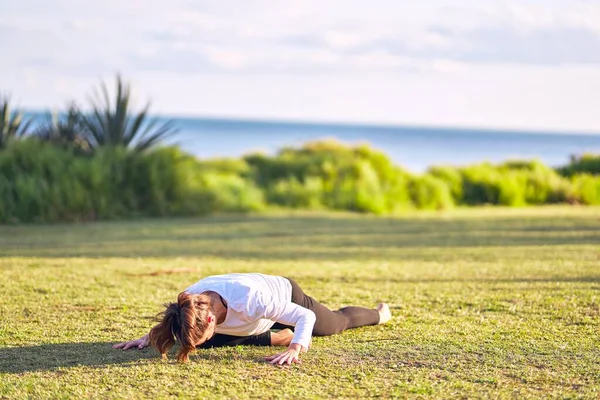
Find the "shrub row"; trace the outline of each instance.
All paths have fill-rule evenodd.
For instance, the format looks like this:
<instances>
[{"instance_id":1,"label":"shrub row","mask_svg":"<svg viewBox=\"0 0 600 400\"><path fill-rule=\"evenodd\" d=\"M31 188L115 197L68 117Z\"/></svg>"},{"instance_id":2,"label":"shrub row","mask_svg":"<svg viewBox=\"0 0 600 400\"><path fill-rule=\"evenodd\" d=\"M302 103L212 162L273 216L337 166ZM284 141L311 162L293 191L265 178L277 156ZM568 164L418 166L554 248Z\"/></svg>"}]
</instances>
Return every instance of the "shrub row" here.
<instances>
[{"instance_id":1,"label":"shrub row","mask_svg":"<svg viewBox=\"0 0 600 400\"><path fill-rule=\"evenodd\" d=\"M572 156L569 164L565 166L557 169L559 173L564 176L570 177L576 174L580 174L581 173L595 175L600 175L600 155L590 154L584 154L580 156Z\"/></svg>"},{"instance_id":2,"label":"shrub row","mask_svg":"<svg viewBox=\"0 0 600 400\"><path fill-rule=\"evenodd\" d=\"M348 210L380 214L396 213L410 209L447 209L456 206L496 205L517 206L558 203L600 204L600 177L592 173L579 173L576 166L558 172L538 162L513 162L496 165L485 163L461 168L451 167L435 167L421 175L414 175L394 165L386 155L367 146L348 147L335 142L312 142L300 148L284 148L275 157L256 154L233 160L199 160L175 147L164 147L141 152L130 151L121 147L100 148L94 155L86 155L30 138L9 143L0 153L0 222L27 221L66 221L116 218L138 216L198 215L220 212L259 210L271 206Z\"/></svg>"},{"instance_id":3,"label":"shrub row","mask_svg":"<svg viewBox=\"0 0 600 400\"><path fill-rule=\"evenodd\" d=\"M183 153L178 148L159 148L143 153L132 152L122 148L103 148L92 157L83 157L70 150L63 149L31 139L12 142L0 154L0 222L25 221L29 222L50 221L70 221L142 216L200 215L221 211L247 211L260 209L264 203L261 191L249 181L235 174L203 171L196 159Z\"/></svg>"}]
</instances>

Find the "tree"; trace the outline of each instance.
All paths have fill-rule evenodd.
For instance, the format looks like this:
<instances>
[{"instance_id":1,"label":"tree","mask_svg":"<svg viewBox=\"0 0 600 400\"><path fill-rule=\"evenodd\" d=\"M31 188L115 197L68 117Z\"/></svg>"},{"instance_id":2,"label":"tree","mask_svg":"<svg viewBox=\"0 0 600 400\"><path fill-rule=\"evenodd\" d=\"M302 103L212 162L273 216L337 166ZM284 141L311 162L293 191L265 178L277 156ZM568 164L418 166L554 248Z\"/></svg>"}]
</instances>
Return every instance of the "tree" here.
<instances>
[{"instance_id":1,"label":"tree","mask_svg":"<svg viewBox=\"0 0 600 400\"><path fill-rule=\"evenodd\" d=\"M15 112L11 113L10 108L10 100L8 96L5 96L0 99L0 149L5 148L10 139L22 137L28 131L32 121L30 118L24 118L22 112Z\"/></svg>"},{"instance_id":2,"label":"tree","mask_svg":"<svg viewBox=\"0 0 600 400\"><path fill-rule=\"evenodd\" d=\"M66 115L62 117L56 113L46 115L45 121L41 123L34 133L34 135L43 141L48 142L63 148L72 148L78 151L85 153L90 151L90 144L87 138L82 125L82 115L74 103L68 109Z\"/></svg>"},{"instance_id":3,"label":"tree","mask_svg":"<svg viewBox=\"0 0 600 400\"><path fill-rule=\"evenodd\" d=\"M133 113L130 102L131 98L130 86L124 83L118 75L115 100L111 102L106 84L101 84L100 93L96 92L90 101L92 110L89 114L80 113L82 126L86 134L88 142L93 149L105 146L121 146L141 151L153 147L161 140L173 135L177 132L171 121L161 122L157 119L150 119L148 113L150 102L138 113Z\"/></svg>"}]
</instances>

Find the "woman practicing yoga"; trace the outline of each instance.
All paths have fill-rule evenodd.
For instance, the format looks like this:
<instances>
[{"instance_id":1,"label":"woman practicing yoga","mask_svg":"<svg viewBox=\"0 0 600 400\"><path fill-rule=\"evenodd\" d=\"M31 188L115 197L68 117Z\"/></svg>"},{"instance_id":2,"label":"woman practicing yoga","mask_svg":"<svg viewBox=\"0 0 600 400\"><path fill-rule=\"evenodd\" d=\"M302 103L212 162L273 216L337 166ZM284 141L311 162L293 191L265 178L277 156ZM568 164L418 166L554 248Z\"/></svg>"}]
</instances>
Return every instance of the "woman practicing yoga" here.
<instances>
[{"instance_id":1,"label":"woman practicing yoga","mask_svg":"<svg viewBox=\"0 0 600 400\"><path fill-rule=\"evenodd\" d=\"M176 341L181 345L176 358L181 362L187 361L189 353L198 347L203 348L233 345L288 345L287 351L265 358L269 363L281 365L299 362L299 352L308 350L312 336L328 336L356 327L385 323L391 319L389 307L384 303L379 304L376 309L357 307L345 307L337 311L332 311L305 294L294 280L283 277L252 273L209 276L197 282L178 295L177 302L167 305L160 321L148 334L139 339L114 345L116 349L142 348L152 345L166 358L166 354ZM283 329L277 333L269 331L272 329Z\"/></svg>"}]
</instances>

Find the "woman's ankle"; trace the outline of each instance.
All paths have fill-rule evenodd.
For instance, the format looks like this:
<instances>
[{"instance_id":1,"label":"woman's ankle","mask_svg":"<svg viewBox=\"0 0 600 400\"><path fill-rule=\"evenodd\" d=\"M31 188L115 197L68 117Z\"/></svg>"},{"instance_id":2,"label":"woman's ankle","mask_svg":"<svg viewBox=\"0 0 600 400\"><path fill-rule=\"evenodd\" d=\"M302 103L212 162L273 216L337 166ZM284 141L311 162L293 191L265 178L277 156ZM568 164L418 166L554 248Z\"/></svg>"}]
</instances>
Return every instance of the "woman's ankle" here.
<instances>
[{"instance_id":1,"label":"woman's ankle","mask_svg":"<svg viewBox=\"0 0 600 400\"><path fill-rule=\"evenodd\" d=\"M380 303L376 308L379 314L379 324L383 324L388 322L391 320L392 316L389 306L385 303Z\"/></svg>"}]
</instances>

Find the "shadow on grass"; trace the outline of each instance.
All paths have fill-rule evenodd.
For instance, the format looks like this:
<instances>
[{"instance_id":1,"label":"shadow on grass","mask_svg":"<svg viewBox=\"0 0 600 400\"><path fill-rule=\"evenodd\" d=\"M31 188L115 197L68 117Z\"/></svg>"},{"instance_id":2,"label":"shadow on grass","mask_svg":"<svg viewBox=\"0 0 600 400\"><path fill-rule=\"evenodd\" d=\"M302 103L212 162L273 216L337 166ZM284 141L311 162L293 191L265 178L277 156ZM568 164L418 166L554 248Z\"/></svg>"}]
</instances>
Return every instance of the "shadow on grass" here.
<instances>
[{"instance_id":1,"label":"shadow on grass","mask_svg":"<svg viewBox=\"0 0 600 400\"><path fill-rule=\"evenodd\" d=\"M439 278L435 277L427 278L413 278L391 277L380 277L362 276L358 277L352 276L341 276L337 277L321 278L325 281L334 281L346 283L359 283L363 282L376 283L413 283L417 284L424 283L489 283L493 284L500 283L554 283L595 283L600 282L600 275L595 276L566 277L562 276L537 278L498 278L494 277L486 278Z\"/></svg>"},{"instance_id":2,"label":"shadow on grass","mask_svg":"<svg viewBox=\"0 0 600 400\"><path fill-rule=\"evenodd\" d=\"M72 343L46 344L34 346L12 347L0 348L0 373L9 373L18 374L43 371L53 371L63 368L82 367L89 367L98 368L113 365L129 367L143 364L145 360L159 360L160 356L154 348L122 350L113 349L112 345L116 342L80 342ZM264 356L241 353L233 346L219 348L220 354L216 354L214 349L199 349L191 354L190 358L191 362L198 360L218 361L224 358L230 360L241 360L256 363L265 363ZM175 364L177 348L170 350L168 362ZM279 349L264 348L269 349L264 355L269 355Z\"/></svg>"},{"instance_id":3,"label":"shadow on grass","mask_svg":"<svg viewBox=\"0 0 600 400\"><path fill-rule=\"evenodd\" d=\"M0 232L0 256L59 257L212 257L232 259L263 259L267 260L385 258L396 257L401 250L403 257L419 259L427 256L424 248L463 248L531 246L587 245L600 243L599 222L597 218L556 218L552 217L520 218L486 218L420 219L289 217L270 218L253 216L176 219L92 223L76 225L35 225L7 227ZM406 250L416 253L406 255Z\"/></svg>"},{"instance_id":4,"label":"shadow on grass","mask_svg":"<svg viewBox=\"0 0 600 400\"><path fill-rule=\"evenodd\" d=\"M32 346L0 348L0 373L22 373L40 371L49 371L64 368L83 366L101 367L114 364L125 365L137 365L141 360L159 358L158 353L153 349L148 348L143 350L117 350L112 348L113 342L81 342L74 343L47 344Z\"/></svg>"}]
</instances>

